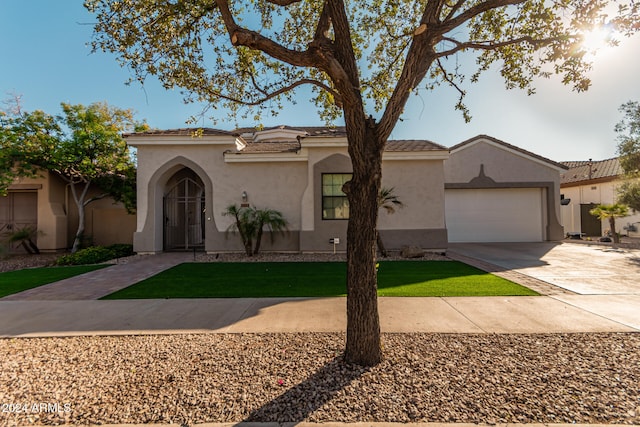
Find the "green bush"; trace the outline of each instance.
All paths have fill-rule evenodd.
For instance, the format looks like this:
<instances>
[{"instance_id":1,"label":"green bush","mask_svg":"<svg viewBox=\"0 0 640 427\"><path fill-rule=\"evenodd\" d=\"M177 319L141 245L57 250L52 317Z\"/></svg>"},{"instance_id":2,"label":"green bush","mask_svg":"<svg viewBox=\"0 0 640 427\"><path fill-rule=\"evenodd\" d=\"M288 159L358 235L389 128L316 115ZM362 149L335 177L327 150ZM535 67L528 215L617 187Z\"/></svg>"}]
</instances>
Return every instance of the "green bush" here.
<instances>
[{"instance_id":1,"label":"green bush","mask_svg":"<svg viewBox=\"0 0 640 427\"><path fill-rule=\"evenodd\" d=\"M128 244L114 244L106 247L108 249L114 251L116 259L117 258L127 257L133 255L134 255L133 246L134 245Z\"/></svg>"},{"instance_id":2,"label":"green bush","mask_svg":"<svg viewBox=\"0 0 640 427\"><path fill-rule=\"evenodd\" d=\"M111 260L112 259L129 256L133 254L133 249L131 245L123 244L115 244L107 247L95 246L80 250L73 254L62 256L56 260L56 265L76 265L95 264Z\"/></svg>"}]
</instances>

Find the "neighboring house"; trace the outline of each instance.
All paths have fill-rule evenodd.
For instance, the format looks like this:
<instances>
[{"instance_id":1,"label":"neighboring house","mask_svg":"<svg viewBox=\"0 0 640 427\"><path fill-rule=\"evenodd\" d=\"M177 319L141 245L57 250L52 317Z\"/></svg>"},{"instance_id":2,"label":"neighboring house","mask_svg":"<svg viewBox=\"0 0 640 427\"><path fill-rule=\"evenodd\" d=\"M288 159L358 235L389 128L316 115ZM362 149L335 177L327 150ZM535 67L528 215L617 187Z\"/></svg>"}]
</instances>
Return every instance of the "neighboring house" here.
<instances>
[{"instance_id":1,"label":"neighboring house","mask_svg":"<svg viewBox=\"0 0 640 427\"><path fill-rule=\"evenodd\" d=\"M67 184L50 172L43 172L38 178L18 178L9 186L7 196L0 196L0 240L4 235L28 226L37 230L35 240L40 251L60 251L68 249L73 243L78 224L77 209ZM114 243L132 243L132 234L135 230L135 215L128 215L126 209L109 199L103 199L91 203L86 209L86 226L85 235L95 244L106 245ZM22 248L17 246L10 248L12 252L23 252Z\"/></svg>"},{"instance_id":2,"label":"neighboring house","mask_svg":"<svg viewBox=\"0 0 640 427\"><path fill-rule=\"evenodd\" d=\"M350 178L351 168L344 128L278 126L261 130L246 128L230 132L212 129L190 129L160 130L125 135L128 144L137 148L138 170L137 230L134 235L134 250L140 253L197 249L213 252L242 250L240 239L225 232L233 220L222 214L232 204L279 210L289 222L289 232L273 240L263 239L263 250L301 252L328 251L333 249L330 239L339 238L338 250L346 251L346 232L349 209L340 187ZM405 206L393 215L380 214L378 224L381 235L388 249L416 246L433 251L445 251L450 241L539 241L559 239L564 236L559 222L559 173L564 166L489 137L480 136L456 146L451 150L426 140L388 141L383 157L383 187L395 187L394 192Z\"/></svg>"},{"instance_id":3,"label":"neighboring house","mask_svg":"<svg viewBox=\"0 0 640 427\"><path fill-rule=\"evenodd\" d=\"M561 162L570 169L561 175L561 190L564 201L562 208L562 222L566 232L571 233L582 233L587 236L596 237L604 235L609 229L608 220L599 220L588 212L599 204L612 204L617 201L618 189L623 182L624 172L617 158L598 161L579 161ZM640 226L640 214L634 212L631 216L616 219L616 227L620 233L635 237L640 236L637 230Z\"/></svg>"}]
</instances>

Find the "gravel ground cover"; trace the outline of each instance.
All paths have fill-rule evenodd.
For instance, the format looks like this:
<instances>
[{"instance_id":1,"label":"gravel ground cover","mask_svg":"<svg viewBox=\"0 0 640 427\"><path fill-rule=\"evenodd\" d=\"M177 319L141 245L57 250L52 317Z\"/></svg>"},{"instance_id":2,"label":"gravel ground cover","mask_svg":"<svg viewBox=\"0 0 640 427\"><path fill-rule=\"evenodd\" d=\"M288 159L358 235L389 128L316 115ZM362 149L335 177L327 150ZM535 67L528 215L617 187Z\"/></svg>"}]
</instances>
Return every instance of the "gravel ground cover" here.
<instances>
[{"instance_id":1,"label":"gravel ground cover","mask_svg":"<svg viewBox=\"0 0 640 427\"><path fill-rule=\"evenodd\" d=\"M544 334L538 335L384 334L386 361L371 369L346 364L339 358L345 341L342 334L298 333L294 334L222 334L12 339L0 340L0 425L37 424L180 423L259 421L364 422L577 423L640 423L640 334Z\"/></svg>"},{"instance_id":2,"label":"gravel ground cover","mask_svg":"<svg viewBox=\"0 0 640 427\"><path fill-rule=\"evenodd\" d=\"M208 254L197 251L194 262L299 262L322 261L346 261L346 255L343 253L331 254L333 253L262 253L248 258L244 253L230 253ZM27 255L11 255L0 258L0 272L17 270L26 268L52 266L56 259L64 254L51 254ZM438 260L446 261L451 260L445 256L434 253L425 253L424 256L413 259L417 261L424 260ZM106 262L122 264L147 255L134 255L128 257ZM389 258L380 258L384 260L408 260L405 258L401 257L399 252L391 250Z\"/></svg>"},{"instance_id":3,"label":"gravel ground cover","mask_svg":"<svg viewBox=\"0 0 640 427\"><path fill-rule=\"evenodd\" d=\"M37 255L11 255L4 257L0 257L0 272L12 271L27 268L51 266L60 255L61 254L39 254Z\"/></svg>"}]
</instances>

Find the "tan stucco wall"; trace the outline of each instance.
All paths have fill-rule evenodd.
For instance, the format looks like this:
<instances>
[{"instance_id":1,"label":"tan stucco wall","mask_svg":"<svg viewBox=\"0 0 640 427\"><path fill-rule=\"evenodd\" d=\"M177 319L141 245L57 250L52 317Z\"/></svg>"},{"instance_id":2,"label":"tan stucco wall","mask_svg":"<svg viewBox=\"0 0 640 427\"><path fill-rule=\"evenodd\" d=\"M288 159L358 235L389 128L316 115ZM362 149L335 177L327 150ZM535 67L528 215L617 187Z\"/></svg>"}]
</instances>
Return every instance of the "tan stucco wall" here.
<instances>
[{"instance_id":1,"label":"tan stucco wall","mask_svg":"<svg viewBox=\"0 0 640 427\"><path fill-rule=\"evenodd\" d=\"M228 236L225 232L234 219L222 215L229 204L241 205L243 190L248 196L248 203L253 206L279 210L289 222L289 232L284 236L277 236L273 244L267 235L263 240L263 250L312 251L328 251L333 249L328 238L339 237L343 243L337 250L346 250L346 221L321 221L321 173L351 173L351 166L346 147L304 147L296 154L288 154L286 160L263 161L251 156L235 155L225 162L225 151L235 151L235 139L231 137L209 140L205 137L195 141L187 139L170 141L159 138L156 142L149 138L138 145L138 215L134 243L135 250L144 253L163 251L163 232L162 201L168 180L181 168L188 167L198 174L204 183L207 214L205 229L205 250L211 252L242 249L237 236ZM389 239L388 249L398 249L405 240L410 244L423 244L443 250L446 246L446 232L444 224L444 185L442 160L398 161L383 161L383 185L396 187L396 193L408 206L391 216L382 213L380 225ZM134 137L129 143L137 145Z\"/></svg>"},{"instance_id":2,"label":"tan stucco wall","mask_svg":"<svg viewBox=\"0 0 640 427\"><path fill-rule=\"evenodd\" d=\"M476 140L462 147L452 151L449 158L444 164L444 171L445 181L448 185L455 184L466 184L474 181L478 182L481 188L503 187L526 188L530 184L530 188L542 188L544 193L543 208L547 213L544 217L546 232L545 240L558 240L564 238L564 231L561 224L560 197L560 172L559 168L538 158L531 156L481 137ZM485 178L479 179L482 173Z\"/></svg>"},{"instance_id":3,"label":"tan stucco wall","mask_svg":"<svg viewBox=\"0 0 640 427\"><path fill-rule=\"evenodd\" d=\"M118 243L132 244L133 238L133 232L135 231L136 219L136 215L128 213L123 204L114 202L112 198L104 198L92 202L85 207L85 229L84 234L85 238L83 245L87 246L92 245L100 245L105 246ZM67 235L68 247L72 246L78 227L78 208L69 190L67 196L68 216L68 228ZM91 188L88 193L88 198L102 193L98 188Z\"/></svg>"},{"instance_id":4,"label":"tan stucco wall","mask_svg":"<svg viewBox=\"0 0 640 427\"><path fill-rule=\"evenodd\" d=\"M442 160L418 160L416 161L383 161L382 173L383 175L382 186L388 188L392 187L399 200L404 204L404 208L396 209L395 214L388 214L384 209L380 210L378 221L379 229L384 230L433 228L445 228L444 207L444 168Z\"/></svg>"},{"instance_id":5,"label":"tan stucco wall","mask_svg":"<svg viewBox=\"0 0 640 427\"><path fill-rule=\"evenodd\" d=\"M206 139L197 145L184 145L142 146L138 148L138 217L136 235L133 243L140 252L157 252L163 250L162 231L162 198L166 189L166 184L173 174L183 167L191 168L204 182L207 213L205 226L206 250L241 250L239 240L233 236L225 236L225 232L232 223L232 218L223 215L230 204L242 205L242 191L248 194L248 203L253 206L278 210L289 222L288 228L293 232L284 239L290 241L300 227L301 209L300 200L307 185L306 162L278 162L224 163L224 152L235 147L234 139L230 139L228 144L207 144ZM287 242L283 250L298 250L296 245ZM264 240L264 248L270 248L271 242L267 235ZM278 237L281 243L284 238Z\"/></svg>"},{"instance_id":6,"label":"tan stucco wall","mask_svg":"<svg viewBox=\"0 0 640 427\"><path fill-rule=\"evenodd\" d=\"M9 189L17 189L33 188L33 190L25 190L37 192L37 228L38 232L37 241L38 248L42 251L53 251L62 250L67 247L67 231L68 227L66 210L65 205L65 186L63 182L47 172L39 172L39 176L34 178L17 178Z\"/></svg>"},{"instance_id":7,"label":"tan stucco wall","mask_svg":"<svg viewBox=\"0 0 640 427\"><path fill-rule=\"evenodd\" d=\"M460 151L452 152L449 159L445 161L445 182L468 182L479 175L481 163L483 164L485 175L498 182L541 181L554 181L559 183L559 173L557 169L510 151L481 140L477 143L466 147Z\"/></svg>"}]
</instances>

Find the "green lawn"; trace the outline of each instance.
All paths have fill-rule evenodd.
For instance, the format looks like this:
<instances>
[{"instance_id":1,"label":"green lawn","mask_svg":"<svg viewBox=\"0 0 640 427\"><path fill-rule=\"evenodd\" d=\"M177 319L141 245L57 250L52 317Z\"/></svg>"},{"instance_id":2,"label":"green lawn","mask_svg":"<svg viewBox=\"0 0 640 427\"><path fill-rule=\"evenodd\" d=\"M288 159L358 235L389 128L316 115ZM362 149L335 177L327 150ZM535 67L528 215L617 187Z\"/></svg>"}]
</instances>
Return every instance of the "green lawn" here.
<instances>
[{"instance_id":1,"label":"green lawn","mask_svg":"<svg viewBox=\"0 0 640 427\"><path fill-rule=\"evenodd\" d=\"M108 299L166 298L273 297L325 297L346 295L346 264L339 262L299 262L261 263L185 263L103 298ZM529 289L462 263L453 261L382 261L378 272L379 296L482 296L539 295Z\"/></svg>"},{"instance_id":2,"label":"green lawn","mask_svg":"<svg viewBox=\"0 0 640 427\"><path fill-rule=\"evenodd\" d=\"M0 297L2 297L64 279L106 267L109 265L83 265L81 266L47 267L39 268L32 268L7 272L0 273Z\"/></svg>"}]
</instances>

